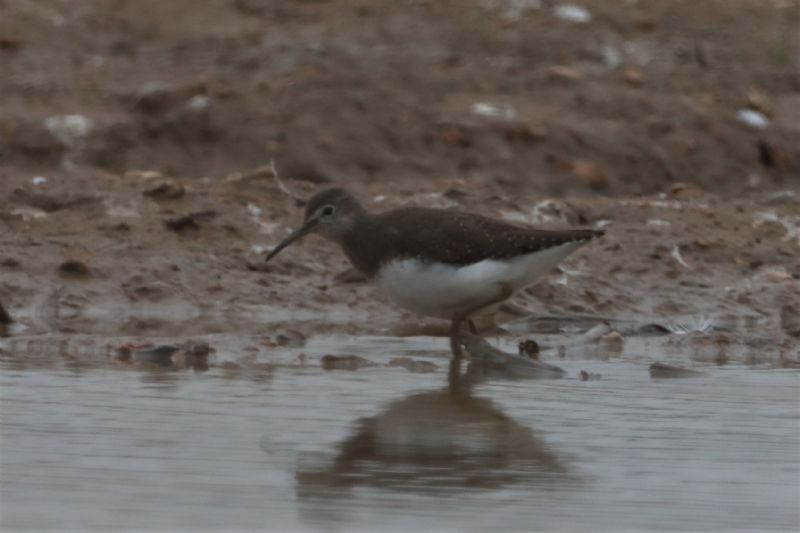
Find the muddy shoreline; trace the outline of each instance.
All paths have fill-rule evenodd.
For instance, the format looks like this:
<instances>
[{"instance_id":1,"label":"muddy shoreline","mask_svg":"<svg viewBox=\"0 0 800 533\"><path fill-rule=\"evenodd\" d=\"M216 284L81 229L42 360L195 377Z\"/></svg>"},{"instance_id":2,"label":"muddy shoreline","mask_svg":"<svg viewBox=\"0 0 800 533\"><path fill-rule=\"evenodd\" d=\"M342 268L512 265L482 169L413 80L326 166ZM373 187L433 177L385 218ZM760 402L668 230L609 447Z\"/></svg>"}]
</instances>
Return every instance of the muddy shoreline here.
<instances>
[{"instance_id":1,"label":"muddy shoreline","mask_svg":"<svg viewBox=\"0 0 800 533\"><path fill-rule=\"evenodd\" d=\"M369 209L380 210L411 204L473 211L524 225L604 227L608 235L572 256L561 270L514 302L532 316L576 317L673 325L691 331L703 323L715 342L744 346L759 361L797 360L800 265L800 134L796 58L790 55L799 8L794 2L588 2L589 22L561 19L555 6L498 2L434 3L298 2L283 6L249 1L213 1L190 13L179 1L94 2L75 9L58 0L0 3L0 57L6 73L0 83L0 215L0 301L15 322L5 328L13 337L81 335L151 339L227 334L269 338L288 328L305 335L410 335L438 331L440 325L403 314L347 272L348 265L335 247L312 238L265 266L264 255L302 216L286 188L302 198L331 185L352 188ZM512 325L513 342L537 330ZM581 334L584 330L564 326L562 333ZM279 187L271 160L286 186ZM751 122L757 111L768 123Z\"/></svg>"},{"instance_id":2,"label":"muddy shoreline","mask_svg":"<svg viewBox=\"0 0 800 533\"><path fill-rule=\"evenodd\" d=\"M91 192L92 201L62 208L31 219L15 213L4 220L10 230L2 244L2 302L15 322L7 327L13 336L88 334L110 337L151 337L232 334L270 338L289 328L309 338L318 335L423 335L440 332L439 323L404 314L382 298L370 284L339 275L349 268L341 253L329 243L311 237L266 267L263 254L299 221L300 212L267 175L247 184L220 181L194 185L180 200L154 201L141 194L148 185L133 177L108 180ZM554 325L557 331L579 334L600 322L654 324L682 333L696 331L709 334L709 342L750 345L756 360L779 362L776 353L796 358L797 342L794 328L800 269L796 220L800 199L786 194L776 206L773 193L759 199L723 198L700 192L689 201L669 194L653 197L558 200L533 197L528 201L495 195L489 202L485 191L471 191L465 185L457 200L435 192L386 195L362 196L376 210L404 204L443 205L504 217L517 223L524 219L543 223L536 207L557 203L586 225L603 224L607 236L578 252L558 271L513 302L532 318L500 316L501 323L510 321L514 338L537 333L536 316L589 317L588 323ZM218 215L176 232L164 222L199 210L202 205L212 206ZM62 198L58 181L36 190L37 198ZM544 222L555 228L567 224L559 212ZM624 335L637 335L630 326Z\"/></svg>"}]
</instances>

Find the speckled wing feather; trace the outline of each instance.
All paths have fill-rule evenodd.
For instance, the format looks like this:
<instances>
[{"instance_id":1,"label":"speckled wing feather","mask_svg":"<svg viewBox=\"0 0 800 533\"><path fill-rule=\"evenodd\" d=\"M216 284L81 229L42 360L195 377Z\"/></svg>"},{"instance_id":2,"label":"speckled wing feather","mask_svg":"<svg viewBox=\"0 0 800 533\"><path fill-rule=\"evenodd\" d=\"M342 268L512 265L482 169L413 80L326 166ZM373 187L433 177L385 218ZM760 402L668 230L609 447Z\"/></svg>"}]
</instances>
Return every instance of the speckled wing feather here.
<instances>
[{"instance_id":1,"label":"speckled wing feather","mask_svg":"<svg viewBox=\"0 0 800 533\"><path fill-rule=\"evenodd\" d=\"M573 242L585 242L601 235L603 231L582 229L554 230L526 229L478 215L415 207L407 207L378 215L387 243L394 250L393 257L414 257L461 266L475 263L487 259L506 259Z\"/></svg>"}]
</instances>

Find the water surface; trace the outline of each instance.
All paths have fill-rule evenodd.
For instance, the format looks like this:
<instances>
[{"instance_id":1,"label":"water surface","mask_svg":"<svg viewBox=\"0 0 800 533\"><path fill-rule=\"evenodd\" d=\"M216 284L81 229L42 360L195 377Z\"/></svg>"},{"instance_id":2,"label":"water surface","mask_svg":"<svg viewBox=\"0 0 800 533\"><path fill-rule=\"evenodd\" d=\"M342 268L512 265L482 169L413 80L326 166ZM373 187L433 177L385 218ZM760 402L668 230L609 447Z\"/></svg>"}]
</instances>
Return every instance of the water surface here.
<instances>
[{"instance_id":1,"label":"water surface","mask_svg":"<svg viewBox=\"0 0 800 533\"><path fill-rule=\"evenodd\" d=\"M221 530L251 529L357 531L427 529L461 531L583 530L604 531L655 529L696 530L792 530L798 528L800 404L797 371L752 369L741 365L707 366L705 378L651 381L646 370L650 360L555 360L574 378L581 369L603 375L601 380L490 381L463 395L449 393L441 340L423 339L370 340L362 338L344 343L331 339L315 341L318 349L351 351L356 346L377 363L408 352L424 357L426 345L441 370L424 375L381 365L355 371L322 371L312 362L307 367L283 366L254 373L213 367L206 372L129 369L108 364L25 367L22 354L4 357L0 394L2 419L0 489L3 529L128 530L132 529Z\"/></svg>"}]
</instances>

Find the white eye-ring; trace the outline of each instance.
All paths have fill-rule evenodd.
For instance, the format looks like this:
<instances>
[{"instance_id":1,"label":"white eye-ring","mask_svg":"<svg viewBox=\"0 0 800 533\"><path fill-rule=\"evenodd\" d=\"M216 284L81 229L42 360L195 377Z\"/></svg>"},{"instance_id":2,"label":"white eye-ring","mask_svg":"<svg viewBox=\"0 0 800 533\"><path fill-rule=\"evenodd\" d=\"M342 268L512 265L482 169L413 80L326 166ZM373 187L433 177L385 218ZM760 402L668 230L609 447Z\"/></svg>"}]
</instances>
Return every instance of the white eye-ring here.
<instances>
[{"instance_id":1,"label":"white eye-ring","mask_svg":"<svg viewBox=\"0 0 800 533\"><path fill-rule=\"evenodd\" d=\"M321 215L325 217L330 216L334 213L335 209L333 205L327 205L323 207L321 211Z\"/></svg>"}]
</instances>

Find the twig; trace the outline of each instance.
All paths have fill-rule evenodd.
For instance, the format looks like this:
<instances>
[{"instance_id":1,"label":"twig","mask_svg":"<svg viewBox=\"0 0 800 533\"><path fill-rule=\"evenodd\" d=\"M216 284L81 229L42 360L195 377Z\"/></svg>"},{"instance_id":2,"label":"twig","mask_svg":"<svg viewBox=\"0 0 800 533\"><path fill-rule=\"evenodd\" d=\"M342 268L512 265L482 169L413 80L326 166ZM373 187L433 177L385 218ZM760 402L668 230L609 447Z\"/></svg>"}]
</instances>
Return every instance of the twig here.
<instances>
[{"instance_id":1,"label":"twig","mask_svg":"<svg viewBox=\"0 0 800 533\"><path fill-rule=\"evenodd\" d=\"M307 201L296 195L291 192L281 179L277 170L274 160L270 159L270 168L272 172L274 178L280 190L294 200L298 207L304 207Z\"/></svg>"},{"instance_id":2,"label":"twig","mask_svg":"<svg viewBox=\"0 0 800 533\"><path fill-rule=\"evenodd\" d=\"M688 270L694 270L694 268L689 265L683 258L681 254L680 249L678 245L673 245L673 247L670 254L676 261L678 263L682 266Z\"/></svg>"}]
</instances>

